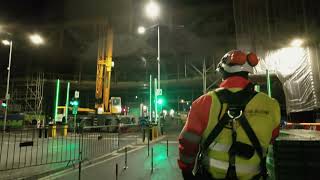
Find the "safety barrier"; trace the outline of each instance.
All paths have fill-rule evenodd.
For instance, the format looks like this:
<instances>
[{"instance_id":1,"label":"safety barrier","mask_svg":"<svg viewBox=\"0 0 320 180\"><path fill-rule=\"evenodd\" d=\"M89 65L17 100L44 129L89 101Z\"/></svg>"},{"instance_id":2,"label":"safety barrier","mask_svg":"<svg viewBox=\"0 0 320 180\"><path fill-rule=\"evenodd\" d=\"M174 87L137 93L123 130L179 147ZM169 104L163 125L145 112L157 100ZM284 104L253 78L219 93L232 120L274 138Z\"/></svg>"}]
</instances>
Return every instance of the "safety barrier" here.
<instances>
[{"instance_id":1,"label":"safety barrier","mask_svg":"<svg viewBox=\"0 0 320 180\"><path fill-rule=\"evenodd\" d=\"M116 150L129 144L134 144L141 140L142 136L141 130L138 125L122 125L118 126L104 126L86 127L76 130L75 132L70 128L68 132L66 126L62 127L58 127L52 126L44 128L23 129L7 130L6 132L0 131L0 171L10 170L57 163L75 164L85 160L90 160Z\"/></svg>"},{"instance_id":2,"label":"safety barrier","mask_svg":"<svg viewBox=\"0 0 320 180\"><path fill-rule=\"evenodd\" d=\"M57 163L62 162L74 161L78 160L79 150L79 140L82 136L79 134L71 134L71 133L66 136L62 136L55 134L49 132L49 128L42 128L40 129L34 129L10 130L5 132L1 132L0 137L0 170L5 170L16 169L47 164ZM63 129L57 129L58 132L63 131Z\"/></svg>"}]
</instances>

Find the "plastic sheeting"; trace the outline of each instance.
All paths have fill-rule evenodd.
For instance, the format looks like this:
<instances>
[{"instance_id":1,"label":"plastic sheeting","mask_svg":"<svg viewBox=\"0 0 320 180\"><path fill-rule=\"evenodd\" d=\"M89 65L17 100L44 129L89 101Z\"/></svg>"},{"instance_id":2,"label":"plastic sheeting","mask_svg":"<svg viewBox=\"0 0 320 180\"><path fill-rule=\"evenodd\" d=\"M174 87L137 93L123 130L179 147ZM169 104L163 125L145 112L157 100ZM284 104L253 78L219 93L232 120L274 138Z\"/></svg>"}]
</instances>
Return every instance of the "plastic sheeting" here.
<instances>
[{"instance_id":1,"label":"plastic sheeting","mask_svg":"<svg viewBox=\"0 0 320 180\"><path fill-rule=\"evenodd\" d=\"M319 64L317 54L313 55L311 48L289 47L280 49L277 50L267 51L264 56L262 56L259 64L255 69L257 74L265 74L268 69L271 73L275 73L283 85L283 89L286 97L286 104L287 112L293 112L308 111L313 110L319 108L319 68Z\"/></svg>"}]
</instances>

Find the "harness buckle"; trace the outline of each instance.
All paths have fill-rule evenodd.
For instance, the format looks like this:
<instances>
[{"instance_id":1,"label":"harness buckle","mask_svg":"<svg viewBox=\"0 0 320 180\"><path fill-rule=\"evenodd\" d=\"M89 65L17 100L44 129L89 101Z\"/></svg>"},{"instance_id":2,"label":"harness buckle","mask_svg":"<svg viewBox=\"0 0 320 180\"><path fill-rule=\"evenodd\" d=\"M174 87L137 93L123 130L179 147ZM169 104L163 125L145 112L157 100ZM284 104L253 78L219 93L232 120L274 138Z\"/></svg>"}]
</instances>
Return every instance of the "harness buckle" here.
<instances>
[{"instance_id":1,"label":"harness buckle","mask_svg":"<svg viewBox=\"0 0 320 180\"><path fill-rule=\"evenodd\" d=\"M233 113L229 110L228 109L227 113L230 118L235 120L240 118L242 115L243 111L241 110L240 110L238 115L234 115L234 113Z\"/></svg>"}]
</instances>

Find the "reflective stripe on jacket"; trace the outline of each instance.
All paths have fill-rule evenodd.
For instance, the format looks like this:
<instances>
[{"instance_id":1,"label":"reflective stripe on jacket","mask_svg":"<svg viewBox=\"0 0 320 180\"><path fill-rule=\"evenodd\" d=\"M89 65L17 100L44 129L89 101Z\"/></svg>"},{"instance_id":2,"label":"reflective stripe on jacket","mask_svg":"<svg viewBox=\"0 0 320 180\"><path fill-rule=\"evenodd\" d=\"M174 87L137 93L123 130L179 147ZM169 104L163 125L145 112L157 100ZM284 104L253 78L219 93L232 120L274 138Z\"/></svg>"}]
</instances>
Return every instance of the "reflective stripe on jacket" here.
<instances>
[{"instance_id":1,"label":"reflective stripe on jacket","mask_svg":"<svg viewBox=\"0 0 320 180\"><path fill-rule=\"evenodd\" d=\"M272 137L273 130L277 128L280 122L280 107L276 100L269 97L263 93L258 93L246 106L244 114L259 140L264 152L264 156L266 156L267 149ZM215 178L225 178L228 169L229 161L228 151L232 143L232 129L224 128L220 134L210 146L207 156L208 162L207 163L209 173ZM236 155L236 172L239 179L251 179L252 177L260 172L260 159L256 151L250 159L245 159ZM206 139L217 123L219 118L218 117L220 111L221 105L215 92L209 92L208 95L211 96L212 104L210 111L209 120L208 124L203 134L203 139ZM237 122L237 141L253 146L243 128ZM226 110L226 103L222 107L221 118ZM228 89L234 92L242 90L238 88L234 88L232 89Z\"/></svg>"}]
</instances>

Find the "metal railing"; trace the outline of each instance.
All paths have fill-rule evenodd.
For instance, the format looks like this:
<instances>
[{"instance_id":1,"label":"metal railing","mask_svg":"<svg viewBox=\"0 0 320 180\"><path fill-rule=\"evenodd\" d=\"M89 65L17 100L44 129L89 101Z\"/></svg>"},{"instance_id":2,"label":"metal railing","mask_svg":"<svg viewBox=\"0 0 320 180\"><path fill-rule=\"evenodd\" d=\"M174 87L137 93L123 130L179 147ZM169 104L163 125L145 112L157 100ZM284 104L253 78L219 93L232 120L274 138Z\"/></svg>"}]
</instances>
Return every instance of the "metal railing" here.
<instances>
[{"instance_id":1,"label":"metal railing","mask_svg":"<svg viewBox=\"0 0 320 180\"><path fill-rule=\"evenodd\" d=\"M72 128L68 130L63 127L53 128L54 127L7 130L6 132L0 132L0 171L10 170L57 163L76 164L85 160L90 160L107 154L127 145L138 143L139 139L142 135L139 125L126 125L124 126L104 126L86 127L79 129L78 128L75 134Z\"/></svg>"},{"instance_id":2,"label":"metal railing","mask_svg":"<svg viewBox=\"0 0 320 180\"><path fill-rule=\"evenodd\" d=\"M5 170L16 169L28 167L55 163L66 162L71 162L79 160L79 148L80 146L79 141L81 138L81 134L69 134L66 136L58 136L52 137L53 135L49 133L50 129L46 128L40 129L23 129L11 130L4 132L0 133L0 171ZM64 129L57 129L58 133Z\"/></svg>"}]
</instances>

